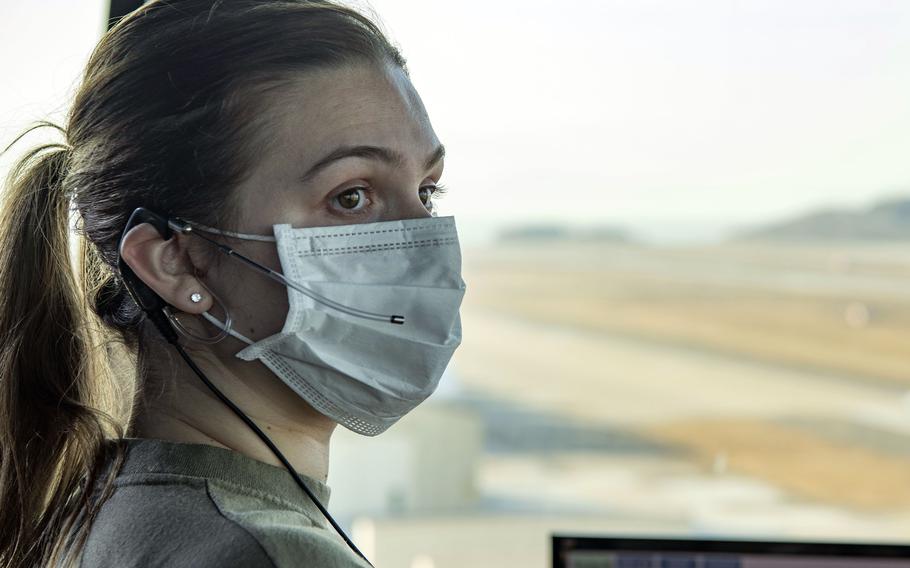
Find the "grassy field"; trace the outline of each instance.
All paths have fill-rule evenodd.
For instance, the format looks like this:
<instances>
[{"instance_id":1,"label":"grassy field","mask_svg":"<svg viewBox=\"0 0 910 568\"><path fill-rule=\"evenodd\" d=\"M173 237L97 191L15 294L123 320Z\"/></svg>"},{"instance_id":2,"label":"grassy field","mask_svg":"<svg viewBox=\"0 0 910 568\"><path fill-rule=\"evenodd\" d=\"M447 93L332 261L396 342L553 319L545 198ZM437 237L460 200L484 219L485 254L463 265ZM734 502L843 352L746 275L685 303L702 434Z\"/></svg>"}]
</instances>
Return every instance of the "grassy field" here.
<instances>
[{"instance_id":1,"label":"grassy field","mask_svg":"<svg viewBox=\"0 0 910 568\"><path fill-rule=\"evenodd\" d=\"M666 442L675 442L696 452L706 472L713 468L718 455L723 455L727 468L770 482L798 498L825 504L834 504L858 510L875 511L906 510L910 504L910 456L885 453L856 444L840 443L798 428L764 421L727 419L707 419L682 422L672 422L650 430L651 435Z\"/></svg>"}]
</instances>

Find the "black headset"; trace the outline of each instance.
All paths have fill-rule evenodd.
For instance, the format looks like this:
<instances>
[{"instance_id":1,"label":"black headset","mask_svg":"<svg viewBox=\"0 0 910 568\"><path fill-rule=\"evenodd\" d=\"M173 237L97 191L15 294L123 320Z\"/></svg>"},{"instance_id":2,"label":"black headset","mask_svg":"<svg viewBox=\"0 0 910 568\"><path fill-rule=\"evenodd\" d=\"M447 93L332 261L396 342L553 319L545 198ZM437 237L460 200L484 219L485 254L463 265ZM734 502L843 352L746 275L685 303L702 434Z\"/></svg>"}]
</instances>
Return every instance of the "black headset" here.
<instances>
[{"instance_id":1,"label":"black headset","mask_svg":"<svg viewBox=\"0 0 910 568\"><path fill-rule=\"evenodd\" d=\"M168 321L163 310L169 305L140 279L135 274L123 259L120 252L126 234L134 227L143 223L150 223L166 241L174 235L165 218L147 209L140 207L134 210L125 227L118 246L118 270L130 296L156 327L169 343L175 344L178 338L177 334Z\"/></svg>"},{"instance_id":2,"label":"black headset","mask_svg":"<svg viewBox=\"0 0 910 568\"><path fill-rule=\"evenodd\" d=\"M148 223L156 229L163 239L168 240L177 232L194 234L187 223L177 218L166 218L146 208L138 207L132 213L125 227L118 246L118 270L130 296L167 341L175 348L188 365L213 393L247 424L268 447L289 472L295 481L313 502L353 551L372 567L372 564L350 539L303 481L295 470L273 442L252 420L218 389L217 389L188 355L178 341L179 337L170 322L165 311L170 305L141 280L125 262L119 253L126 235L133 227L143 223Z\"/></svg>"}]
</instances>

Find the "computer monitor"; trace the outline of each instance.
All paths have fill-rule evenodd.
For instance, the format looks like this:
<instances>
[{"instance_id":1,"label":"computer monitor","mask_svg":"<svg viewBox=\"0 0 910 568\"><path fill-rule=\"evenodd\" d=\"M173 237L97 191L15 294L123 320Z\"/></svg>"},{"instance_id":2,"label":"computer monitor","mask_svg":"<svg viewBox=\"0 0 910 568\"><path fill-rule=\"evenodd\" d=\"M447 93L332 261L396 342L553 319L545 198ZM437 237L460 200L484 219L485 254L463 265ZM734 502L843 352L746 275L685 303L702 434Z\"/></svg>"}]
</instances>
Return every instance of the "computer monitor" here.
<instances>
[{"instance_id":1,"label":"computer monitor","mask_svg":"<svg viewBox=\"0 0 910 568\"><path fill-rule=\"evenodd\" d=\"M783 542L741 540L715 540L552 535L552 568L910 568L910 546L882 544Z\"/></svg>"}]
</instances>

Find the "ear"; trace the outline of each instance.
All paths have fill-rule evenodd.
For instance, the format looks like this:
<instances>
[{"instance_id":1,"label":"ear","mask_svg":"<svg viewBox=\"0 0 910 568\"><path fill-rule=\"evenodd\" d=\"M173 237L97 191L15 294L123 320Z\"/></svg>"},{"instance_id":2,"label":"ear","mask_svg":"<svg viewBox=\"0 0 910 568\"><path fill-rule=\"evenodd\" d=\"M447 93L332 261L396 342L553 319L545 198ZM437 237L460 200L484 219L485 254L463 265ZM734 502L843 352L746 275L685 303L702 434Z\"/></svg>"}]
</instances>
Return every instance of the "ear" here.
<instances>
[{"instance_id":1,"label":"ear","mask_svg":"<svg viewBox=\"0 0 910 568\"><path fill-rule=\"evenodd\" d=\"M141 280L170 305L183 312L194 314L199 314L212 308L213 299L195 275L195 270L187 250L179 236L175 235L166 241L150 223L142 223L132 228L124 237L121 243L120 255L123 260ZM197 303L191 302L191 296L195 293L201 294L202 300Z\"/></svg>"}]
</instances>

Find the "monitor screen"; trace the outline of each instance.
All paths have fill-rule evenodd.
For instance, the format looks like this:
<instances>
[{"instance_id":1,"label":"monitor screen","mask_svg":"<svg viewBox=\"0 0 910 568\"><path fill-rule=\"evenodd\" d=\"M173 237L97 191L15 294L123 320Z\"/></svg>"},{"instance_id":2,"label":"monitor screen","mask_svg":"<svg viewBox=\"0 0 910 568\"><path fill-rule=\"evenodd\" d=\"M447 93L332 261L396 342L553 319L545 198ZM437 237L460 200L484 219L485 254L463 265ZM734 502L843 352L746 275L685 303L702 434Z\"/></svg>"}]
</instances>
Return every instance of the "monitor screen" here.
<instances>
[{"instance_id":1,"label":"monitor screen","mask_svg":"<svg viewBox=\"0 0 910 568\"><path fill-rule=\"evenodd\" d=\"M812 543L754 541L600 537L578 537L559 535L552 538L553 568L910 568L910 546L883 544Z\"/></svg>"}]
</instances>

